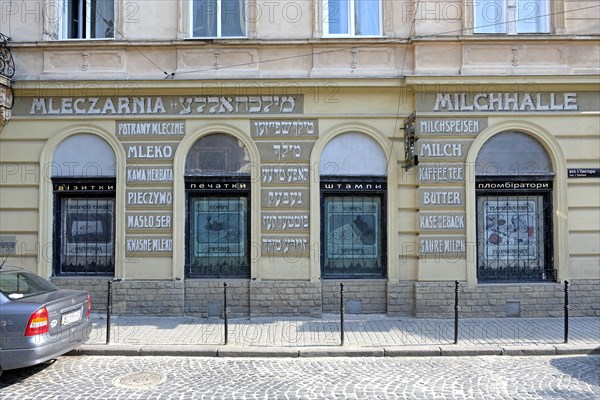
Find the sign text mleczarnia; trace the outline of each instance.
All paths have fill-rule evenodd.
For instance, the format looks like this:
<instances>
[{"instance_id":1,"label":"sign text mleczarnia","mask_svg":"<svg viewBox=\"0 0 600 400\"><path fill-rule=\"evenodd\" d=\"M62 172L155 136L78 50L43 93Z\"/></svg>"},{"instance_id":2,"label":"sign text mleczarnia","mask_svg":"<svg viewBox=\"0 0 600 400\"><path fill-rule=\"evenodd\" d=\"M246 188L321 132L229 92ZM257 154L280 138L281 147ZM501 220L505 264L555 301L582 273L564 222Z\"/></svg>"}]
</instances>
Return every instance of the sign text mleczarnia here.
<instances>
[{"instance_id":1,"label":"sign text mleczarnia","mask_svg":"<svg viewBox=\"0 0 600 400\"><path fill-rule=\"evenodd\" d=\"M171 96L105 97L43 97L25 98L16 105L14 112L18 115L54 115L58 116L75 115L99 116L104 115L186 115L219 114L290 114L303 113L303 95L295 96L193 96L189 97Z\"/></svg>"}]
</instances>

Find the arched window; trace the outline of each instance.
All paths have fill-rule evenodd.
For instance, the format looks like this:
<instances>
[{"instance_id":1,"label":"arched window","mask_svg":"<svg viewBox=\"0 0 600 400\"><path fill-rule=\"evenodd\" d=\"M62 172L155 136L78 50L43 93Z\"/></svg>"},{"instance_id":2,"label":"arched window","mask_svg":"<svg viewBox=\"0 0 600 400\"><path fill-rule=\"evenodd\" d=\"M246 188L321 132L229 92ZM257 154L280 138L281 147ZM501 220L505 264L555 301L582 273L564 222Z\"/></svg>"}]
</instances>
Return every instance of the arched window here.
<instances>
[{"instance_id":1,"label":"arched window","mask_svg":"<svg viewBox=\"0 0 600 400\"><path fill-rule=\"evenodd\" d=\"M115 155L108 143L96 135L82 133L69 137L60 144L54 153L52 165L52 178L54 198L54 271L56 275L114 275L115 257L115 179L116 164Z\"/></svg>"},{"instance_id":2,"label":"arched window","mask_svg":"<svg viewBox=\"0 0 600 400\"><path fill-rule=\"evenodd\" d=\"M484 144L476 160L477 254L477 275L480 282L525 281L534 281L555 280L556 275L553 263L552 204L552 192L553 174L551 161L546 151L537 140L523 133L510 131L497 134Z\"/></svg>"},{"instance_id":3,"label":"arched window","mask_svg":"<svg viewBox=\"0 0 600 400\"><path fill-rule=\"evenodd\" d=\"M186 233L186 276L191 277L250 277L250 254L249 245L250 219L250 164L247 149L241 141L227 134L215 133L200 139L191 148L186 158L185 175L187 206Z\"/></svg>"},{"instance_id":4,"label":"arched window","mask_svg":"<svg viewBox=\"0 0 600 400\"><path fill-rule=\"evenodd\" d=\"M358 133L347 133L335 137L325 146L320 159L320 169L322 209L322 277L327 278L381 278L386 276L386 237L385 233L386 209L386 178L387 164L385 154L377 142L365 135Z\"/></svg>"}]
</instances>

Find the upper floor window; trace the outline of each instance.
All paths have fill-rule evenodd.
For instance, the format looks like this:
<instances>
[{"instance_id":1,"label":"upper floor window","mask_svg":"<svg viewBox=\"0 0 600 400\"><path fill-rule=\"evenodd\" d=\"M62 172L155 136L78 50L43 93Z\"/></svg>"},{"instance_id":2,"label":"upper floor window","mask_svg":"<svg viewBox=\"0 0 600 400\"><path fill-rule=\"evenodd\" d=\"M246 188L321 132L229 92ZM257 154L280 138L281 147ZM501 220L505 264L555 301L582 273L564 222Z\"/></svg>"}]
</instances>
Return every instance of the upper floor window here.
<instances>
[{"instance_id":1,"label":"upper floor window","mask_svg":"<svg viewBox=\"0 0 600 400\"><path fill-rule=\"evenodd\" d=\"M534 33L549 33L550 9L549 0L478 0L474 2L474 33L498 33L511 34Z\"/></svg>"},{"instance_id":2,"label":"upper floor window","mask_svg":"<svg viewBox=\"0 0 600 400\"><path fill-rule=\"evenodd\" d=\"M382 11L381 0L324 0L324 36L377 36L381 35L381 19Z\"/></svg>"},{"instance_id":3,"label":"upper floor window","mask_svg":"<svg viewBox=\"0 0 600 400\"><path fill-rule=\"evenodd\" d=\"M114 19L115 13L114 0L61 0L62 7L60 7L62 14L60 20L60 39L91 39L114 38Z\"/></svg>"},{"instance_id":4,"label":"upper floor window","mask_svg":"<svg viewBox=\"0 0 600 400\"><path fill-rule=\"evenodd\" d=\"M192 6L191 31L192 37L199 38L210 37L208 38L223 37L246 37L246 5L244 0L192 0Z\"/></svg>"}]
</instances>

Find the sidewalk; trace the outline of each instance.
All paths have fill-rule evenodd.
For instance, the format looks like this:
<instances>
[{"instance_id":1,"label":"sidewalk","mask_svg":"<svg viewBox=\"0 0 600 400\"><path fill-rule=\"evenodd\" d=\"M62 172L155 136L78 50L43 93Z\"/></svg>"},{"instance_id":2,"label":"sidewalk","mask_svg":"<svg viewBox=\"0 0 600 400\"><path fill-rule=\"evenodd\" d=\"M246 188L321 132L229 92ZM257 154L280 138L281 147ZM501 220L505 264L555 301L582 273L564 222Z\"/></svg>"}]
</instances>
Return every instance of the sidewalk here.
<instances>
[{"instance_id":1,"label":"sidewalk","mask_svg":"<svg viewBox=\"0 0 600 400\"><path fill-rule=\"evenodd\" d=\"M341 345L339 315L324 315L321 319L288 317L228 319L228 344L224 343L224 321L218 318L168 317L143 316L135 317L112 317L110 343L106 344L106 317L99 315L93 315L94 326L89 340L76 351L81 355L169 355L249 357L372 356L515 355L600 354L600 318L569 318L569 343L564 343L564 318L535 318L459 319L458 343L454 345L454 321L446 319L420 319L409 317L390 317L383 315L345 315L344 345Z\"/></svg>"}]
</instances>

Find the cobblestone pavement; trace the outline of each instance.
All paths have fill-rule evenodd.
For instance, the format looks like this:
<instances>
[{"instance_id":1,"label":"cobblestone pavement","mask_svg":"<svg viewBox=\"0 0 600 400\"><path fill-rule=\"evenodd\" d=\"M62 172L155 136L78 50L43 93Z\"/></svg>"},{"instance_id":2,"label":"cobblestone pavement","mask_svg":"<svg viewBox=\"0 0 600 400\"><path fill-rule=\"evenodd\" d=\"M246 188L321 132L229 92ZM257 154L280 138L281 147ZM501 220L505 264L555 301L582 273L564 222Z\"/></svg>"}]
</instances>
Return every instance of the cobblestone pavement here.
<instances>
[{"instance_id":1,"label":"cobblestone pavement","mask_svg":"<svg viewBox=\"0 0 600 400\"><path fill-rule=\"evenodd\" d=\"M526 399L598 399L600 395L600 356L456 357L380 358L234 359L185 357L61 357L53 364L5 372L0 379L0 400L19 399L295 399Z\"/></svg>"},{"instance_id":2,"label":"cobblestone pavement","mask_svg":"<svg viewBox=\"0 0 600 400\"><path fill-rule=\"evenodd\" d=\"M324 315L321 319L301 318L268 318L234 319L229 321L229 343L236 346L283 347L330 346L340 344L339 315ZM345 322L345 344L358 347L447 344L454 343L454 320L401 317L394 318L377 314L373 315L347 315ZM217 345L223 343L223 320L186 317L120 317L112 319L111 344L142 345ZM475 346L495 344L503 346L557 344L563 343L564 329L562 318L514 318L482 319L460 319L459 324L459 344ZM573 345L600 345L600 318L570 318L569 343ZM104 344L106 339L106 320L101 316L95 316L93 329L88 344Z\"/></svg>"}]
</instances>

